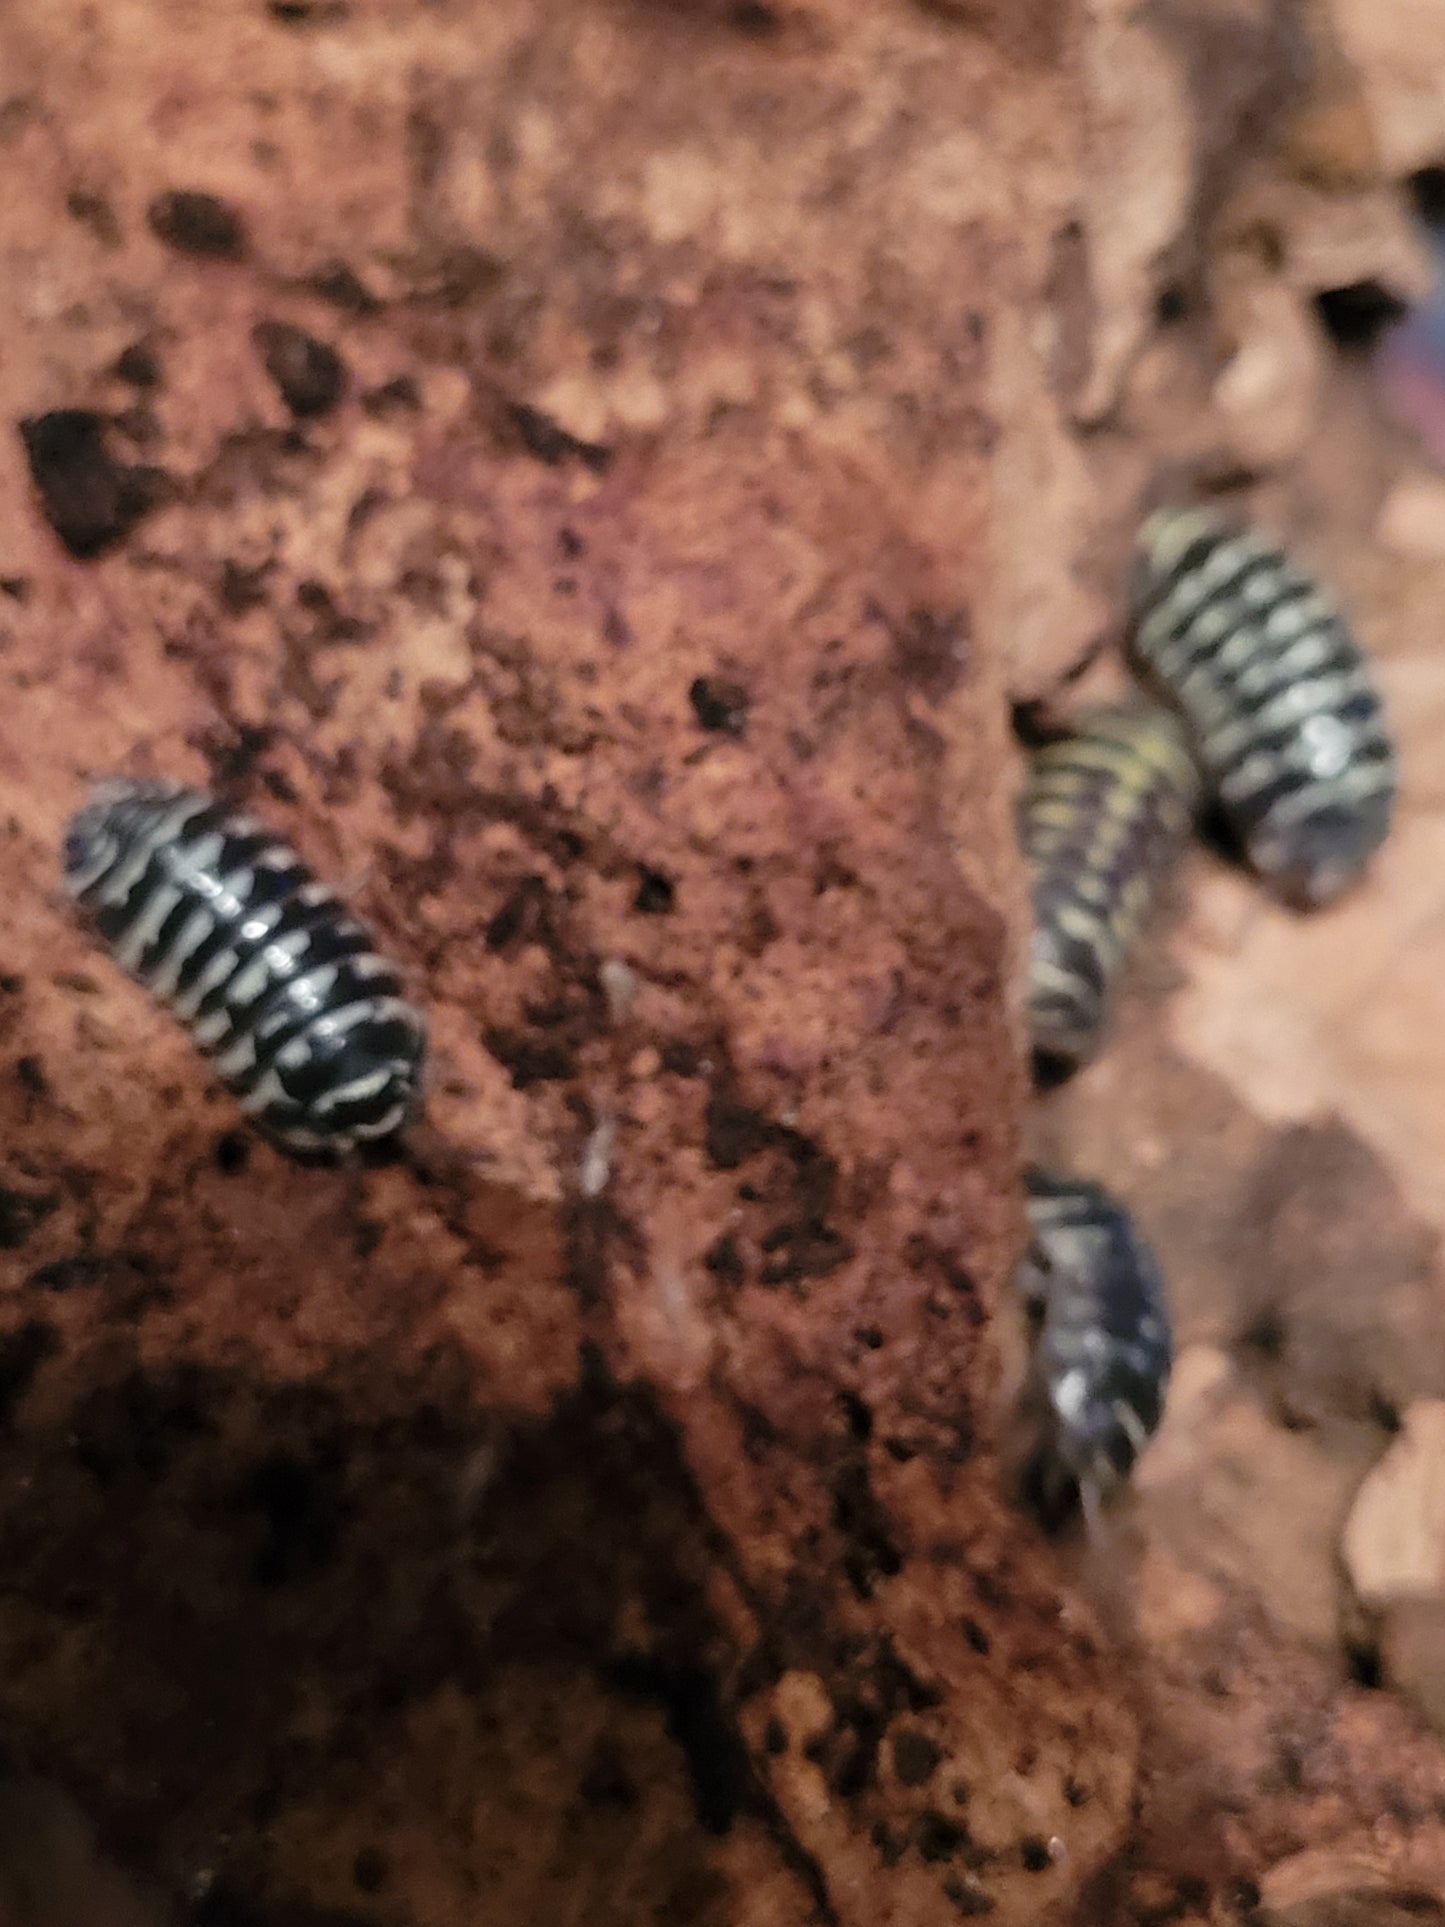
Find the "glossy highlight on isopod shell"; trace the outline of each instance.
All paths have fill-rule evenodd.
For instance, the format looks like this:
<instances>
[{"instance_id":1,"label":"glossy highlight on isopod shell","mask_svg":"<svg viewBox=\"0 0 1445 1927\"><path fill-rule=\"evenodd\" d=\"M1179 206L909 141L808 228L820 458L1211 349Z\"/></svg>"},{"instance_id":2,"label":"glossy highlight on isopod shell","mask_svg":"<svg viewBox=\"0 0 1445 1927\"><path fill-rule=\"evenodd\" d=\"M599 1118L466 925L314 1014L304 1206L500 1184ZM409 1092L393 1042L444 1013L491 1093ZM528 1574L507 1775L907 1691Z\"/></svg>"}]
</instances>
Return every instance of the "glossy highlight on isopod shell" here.
<instances>
[{"instance_id":1,"label":"glossy highlight on isopod shell","mask_svg":"<svg viewBox=\"0 0 1445 1927\"><path fill-rule=\"evenodd\" d=\"M1333 600L1260 532L1233 527L1206 510L1161 510L1146 521L1140 538L1133 651L1142 669L1175 703L1188 724L1209 785L1251 865L1284 901L1302 909L1326 905L1356 880L1389 831L1396 789L1396 758L1368 664Z\"/></svg>"},{"instance_id":2,"label":"glossy highlight on isopod shell","mask_svg":"<svg viewBox=\"0 0 1445 1927\"><path fill-rule=\"evenodd\" d=\"M422 1016L403 998L401 978L330 889L314 880L295 852L250 815L237 814L201 792L167 782L118 779L101 784L69 824L63 856L67 886L118 962L178 1017L244 1109L268 1135L292 1151L337 1154L396 1132L416 1107L426 1047Z\"/></svg>"},{"instance_id":3,"label":"glossy highlight on isopod shell","mask_svg":"<svg viewBox=\"0 0 1445 1927\"><path fill-rule=\"evenodd\" d=\"M1033 1168L1026 1175L1030 1248L1018 1271L1018 1284L1037 1322L1030 1395L1034 1408L1034 1439L1024 1484L1046 1519L1057 1523L1081 1497L1087 1509L1118 1494L1162 1415L1172 1360L1172 1340L1163 1277L1157 1259L1128 1211L1098 1183Z\"/></svg>"},{"instance_id":4,"label":"glossy highlight on isopod shell","mask_svg":"<svg viewBox=\"0 0 1445 1927\"><path fill-rule=\"evenodd\" d=\"M1020 843L1033 872L1033 922L1027 975L1027 1019L1036 1070L1045 1082L1074 1069L1092 1055L1105 1031L1111 987L1156 898L1158 887L1186 844L1199 800L1200 780L1184 730L1169 712L1140 704L1114 704L1085 711L1074 734L1044 745L1033 756L1019 812Z\"/></svg>"}]
</instances>

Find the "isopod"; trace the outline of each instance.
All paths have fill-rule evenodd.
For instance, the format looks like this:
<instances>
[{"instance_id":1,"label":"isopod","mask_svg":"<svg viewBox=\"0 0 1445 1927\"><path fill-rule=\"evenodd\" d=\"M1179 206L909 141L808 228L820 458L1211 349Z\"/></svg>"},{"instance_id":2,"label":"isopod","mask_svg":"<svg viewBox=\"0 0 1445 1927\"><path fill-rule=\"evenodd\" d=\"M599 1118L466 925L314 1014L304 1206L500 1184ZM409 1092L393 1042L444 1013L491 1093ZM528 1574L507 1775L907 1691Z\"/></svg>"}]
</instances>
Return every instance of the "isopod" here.
<instances>
[{"instance_id":1,"label":"isopod","mask_svg":"<svg viewBox=\"0 0 1445 1927\"><path fill-rule=\"evenodd\" d=\"M1024 1482L1048 1519L1061 1518L1078 1498L1089 1512L1118 1493L1162 1416L1172 1360L1172 1340L1163 1276L1157 1259L1128 1211L1100 1184L1033 1168L1026 1175L1030 1248L1019 1270L1018 1283L1037 1325L1030 1390L1034 1435Z\"/></svg>"},{"instance_id":2,"label":"isopod","mask_svg":"<svg viewBox=\"0 0 1445 1927\"><path fill-rule=\"evenodd\" d=\"M1186 842L1199 800L1200 780L1184 732L1169 711L1141 705L1098 706L1081 716L1076 733L1045 745L1034 755L1019 815L1020 841L1033 873L1033 921L1027 976L1027 1022L1036 1064L1043 1074L1072 1070L1091 1056L1104 1033L1112 985L1157 895L1158 887Z\"/></svg>"},{"instance_id":3,"label":"isopod","mask_svg":"<svg viewBox=\"0 0 1445 1927\"><path fill-rule=\"evenodd\" d=\"M1369 665L1333 599L1266 537L1254 530L1235 528L1204 509L1162 510L1146 520L1141 537L1132 650L1141 667L1181 712L1222 815L1254 870L1285 902L1303 909L1327 904L1354 882L1389 832L1396 790L1396 758Z\"/></svg>"},{"instance_id":4,"label":"isopod","mask_svg":"<svg viewBox=\"0 0 1445 1927\"><path fill-rule=\"evenodd\" d=\"M268 1135L293 1151L339 1153L397 1131L416 1106L425 1051L424 1020L403 995L401 978L329 887L314 880L298 856L262 824L197 791L170 782L118 779L101 784L68 826L63 857L67 886L118 962L178 1017L242 1107Z\"/></svg>"}]
</instances>

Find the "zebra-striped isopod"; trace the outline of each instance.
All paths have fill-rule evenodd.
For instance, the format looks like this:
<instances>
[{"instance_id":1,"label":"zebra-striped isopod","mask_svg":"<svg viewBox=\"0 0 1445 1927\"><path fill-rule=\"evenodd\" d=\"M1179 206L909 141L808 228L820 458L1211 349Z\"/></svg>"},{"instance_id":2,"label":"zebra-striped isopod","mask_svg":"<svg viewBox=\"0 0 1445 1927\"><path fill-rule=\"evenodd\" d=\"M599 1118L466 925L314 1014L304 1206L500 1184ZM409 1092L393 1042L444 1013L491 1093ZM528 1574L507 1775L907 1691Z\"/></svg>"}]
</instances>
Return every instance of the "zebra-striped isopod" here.
<instances>
[{"instance_id":1,"label":"zebra-striped isopod","mask_svg":"<svg viewBox=\"0 0 1445 1927\"><path fill-rule=\"evenodd\" d=\"M1381 704L1365 658L1332 599L1262 534L1225 523L1206 510L1160 510L1142 529L1133 651L1142 668L1182 712L1221 814L1252 866L1283 900L1302 909L1328 903L1356 880L1389 831L1396 786L1396 763Z\"/></svg>"},{"instance_id":2,"label":"zebra-striped isopod","mask_svg":"<svg viewBox=\"0 0 1445 1927\"><path fill-rule=\"evenodd\" d=\"M1081 1497L1087 1511L1114 1496L1125 1484L1137 1458L1161 1419L1171 1366L1172 1342L1162 1274L1155 1256L1128 1211L1099 1184L1032 1168L1027 1175L1027 1211L1032 1243L1018 1273L1020 1288L1037 1322L1029 1400L1033 1407L1032 1448L1024 1483L1046 1517L1057 1521Z\"/></svg>"},{"instance_id":3,"label":"zebra-striped isopod","mask_svg":"<svg viewBox=\"0 0 1445 1927\"><path fill-rule=\"evenodd\" d=\"M1158 885L1185 845L1201 788L1186 736L1170 712L1141 705L1106 705L1084 712L1075 734L1045 745L1034 755L1019 814L1020 841L1033 871L1033 921L1027 977L1027 1018L1036 1066L1044 1076L1074 1069L1092 1054L1104 1032L1112 984L1154 901Z\"/></svg>"},{"instance_id":4,"label":"zebra-striped isopod","mask_svg":"<svg viewBox=\"0 0 1445 1927\"><path fill-rule=\"evenodd\" d=\"M339 1153L397 1131L417 1103L425 1046L424 1020L403 997L401 979L330 889L314 880L297 855L254 818L236 813L202 793L167 782L118 779L99 786L68 826L63 857L67 885L116 959L178 1017L246 1112L274 1139L293 1151Z\"/></svg>"}]
</instances>

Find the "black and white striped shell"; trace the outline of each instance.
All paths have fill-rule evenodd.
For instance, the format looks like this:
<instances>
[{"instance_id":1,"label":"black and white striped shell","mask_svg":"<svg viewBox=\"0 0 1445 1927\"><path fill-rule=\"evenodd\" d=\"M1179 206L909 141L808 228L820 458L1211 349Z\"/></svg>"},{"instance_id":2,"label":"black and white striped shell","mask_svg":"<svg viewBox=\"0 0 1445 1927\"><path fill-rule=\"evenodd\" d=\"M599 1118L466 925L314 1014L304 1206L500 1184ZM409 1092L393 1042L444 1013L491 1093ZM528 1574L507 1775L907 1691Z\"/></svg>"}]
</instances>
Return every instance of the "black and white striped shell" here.
<instances>
[{"instance_id":1,"label":"black and white striped shell","mask_svg":"<svg viewBox=\"0 0 1445 1927\"><path fill-rule=\"evenodd\" d=\"M1389 831L1396 789L1396 760L1380 700L1364 655L1330 596L1265 536L1224 522L1204 509L1158 511L1143 525L1132 650L1145 674L1181 711L1221 813L1256 872L1289 904L1311 908L1331 901L1356 880Z\"/></svg>"},{"instance_id":2,"label":"black and white striped shell","mask_svg":"<svg viewBox=\"0 0 1445 1927\"><path fill-rule=\"evenodd\" d=\"M246 1113L275 1140L294 1151L338 1153L393 1133L408 1119L417 1102L426 1041L422 1017L403 997L400 976L330 889L314 880L297 855L254 817L234 813L207 795L167 782L120 779L102 784L69 824L64 851L65 881L116 960L179 1018Z\"/></svg>"},{"instance_id":3,"label":"black and white striped shell","mask_svg":"<svg viewBox=\"0 0 1445 1927\"><path fill-rule=\"evenodd\" d=\"M1123 1486L1162 1415L1172 1361L1172 1340L1163 1276L1156 1257L1128 1211L1099 1184L1033 1168L1027 1174L1027 1212L1032 1244L1019 1270L1018 1284L1038 1323L1032 1370L1040 1421L1029 1482L1047 1514L1058 1515L1081 1493L1087 1502L1109 1499Z\"/></svg>"},{"instance_id":4,"label":"black and white striped shell","mask_svg":"<svg viewBox=\"0 0 1445 1927\"><path fill-rule=\"evenodd\" d=\"M1141 704L1112 704L1084 711L1074 734L1046 744L1033 755L1019 813L1020 842L1032 872L1033 923L1027 975L1027 1019L1036 1064L1043 1073L1072 1070L1092 1055L1104 1034L1113 984L1153 905L1159 886L1185 846L1199 801L1200 779L1183 728L1170 712Z\"/></svg>"}]
</instances>

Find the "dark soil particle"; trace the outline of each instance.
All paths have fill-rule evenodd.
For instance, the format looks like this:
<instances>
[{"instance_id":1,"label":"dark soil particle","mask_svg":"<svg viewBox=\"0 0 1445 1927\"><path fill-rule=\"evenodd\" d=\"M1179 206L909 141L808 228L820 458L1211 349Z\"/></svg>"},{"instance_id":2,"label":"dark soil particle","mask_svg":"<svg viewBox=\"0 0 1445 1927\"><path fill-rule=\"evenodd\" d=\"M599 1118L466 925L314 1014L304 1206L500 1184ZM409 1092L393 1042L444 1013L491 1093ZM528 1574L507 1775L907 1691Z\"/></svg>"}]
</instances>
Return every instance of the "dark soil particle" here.
<instances>
[{"instance_id":1,"label":"dark soil particle","mask_svg":"<svg viewBox=\"0 0 1445 1927\"><path fill-rule=\"evenodd\" d=\"M573 435L543 411L528 404L509 404L507 414L526 452L548 466L559 466L569 459L576 459L595 474L604 474L613 460L611 449L603 445L587 442Z\"/></svg>"},{"instance_id":2,"label":"dark soil particle","mask_svg":"<svg viewBox=\"0 0 1445 1927\"><path fill-rule=\"evenodd\" d=\"M182 189L165 192L152 201L147 210L147 222L155 236L178 252L202 259L238 260L247 253L248 242L245 224L240 214L221 198L203 191Z\"/></svg>"},{"instance_id":3,"label":"dark soil particle","mask_svg":"<svg viewBox=\"0 0 1445 1927\"><path fill-rule=\"evenodd\" d=\"M913 1729L905 1729L893 1734L892 1748L894 1771L905 1786L916 1787L926 1784L935 1771L941 1758L940 1749L928 1736Z\"/></svg>"},{"instance_id":4,"label":"dark soil particle","mask_svg":"<svg viewBox=\"0 0 1445 1927\"><path fill-rule=\"evenodd\" d=\"M706 730L739 737L744 734L751 700L748 691L738 682L722 677L697 677L689 687L689 699L699 725Z\"/></svg>"},{"instance_id":5,"label":"dark soil particle","mask_svg":"<svg viewBox=\"0 0 1445 1927\"><path fill-rule=\"evenodd\" d=\"M671 880L661 872L644 866L640 872L639 882L634 901L634 907L640 914L655 915L666 914L674 908L675 887Z\"/></svg>"},{"instance_id":6,"label":"dark soil particle","mask_svg":"<svg viewBox=\"0 0 1445 1927\"><path fill-rule=\"evenodd\" d=\"M704 1263L707 1269L724 1284L734 1286L742 1284L746 1277L746 1268L738 1249L736 1240L729 1234L724 1233L709 1247L704 1256Z\"/></svg>"},{"instance_id":7,"label":"dark soil particle","mask_svg":"<svg viewBox=\"0 0 1445 1927\"><path fill-rule=\"evenodd\" d=\"M252 339L267 372L290 411L299 418L321 417L333 410L340 401L346 385L346 366L337 351L294 324L265 319L253 328Z\"/></svg>"},{"instance_id":8,"label":"dark soil particle","mask_svg":"<svg viewBox=\"0 0 1445 1927\"><path fill-rule=\"evenodd\" d=\"M159 469L127 466L117 461L107 447L104 418L90 410L61 409L20 421L19 432L45 517L70 554L87 560L120 543L137 523L164 498L169 482Z\"/></svg>"},{"instance_id":9,"label":"dark soil particle","mask_svg":"<svg viewBox=\"0 0 1445 1927\"><path fill-rule=\"evenodd\" d=\"M967 1828L934 1810L929 1810L921 1816L915 1839L917 1849L925 1861L934 1862L949 1859L968 1843Z\"/></svg>"},{"instance_id":10,"label":"dark soil particle","mask_svg":"<svg viewBox=\"0 0 1445 1927\"><path fill-rule=\"evenodd\" d=\"M321 270L312 278L310 285L314 292L342 312L359 317L373 315L382 311L385 305L365 284L351 267L343 262L334 262Z\"/></svg>"}]
</instances>

